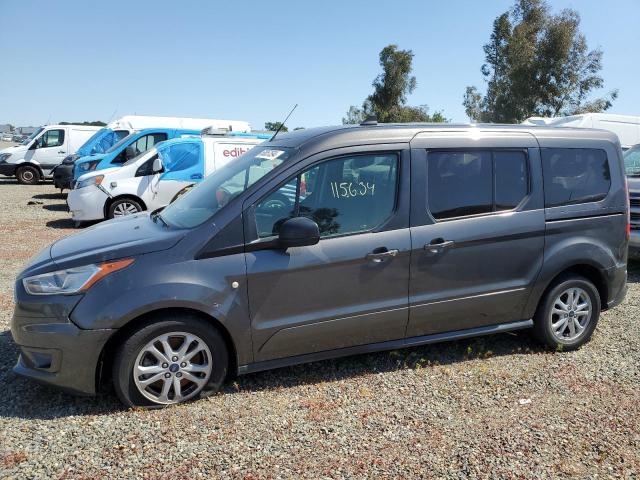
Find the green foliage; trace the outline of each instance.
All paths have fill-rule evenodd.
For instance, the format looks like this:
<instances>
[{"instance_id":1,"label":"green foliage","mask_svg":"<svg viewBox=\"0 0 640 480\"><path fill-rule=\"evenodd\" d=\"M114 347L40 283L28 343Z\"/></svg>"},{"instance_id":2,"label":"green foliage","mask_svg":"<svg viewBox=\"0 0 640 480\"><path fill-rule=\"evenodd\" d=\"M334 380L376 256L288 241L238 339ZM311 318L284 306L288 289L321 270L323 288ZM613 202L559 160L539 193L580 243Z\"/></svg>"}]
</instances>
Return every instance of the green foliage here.
<instances>
[{"instance_id":1,"label":"green foliage","mask_svg":"<svg viewBox=\"0 0 640 480\"><path fill-rule=\"evenodd\" d=\"M590 112L600 112L609 109L619 93L615 90L601 98L589 99L592 92L603 87L604 81L600 75L603 52L599 49L588 51L585 37L580 31L580 16L575 10L567 9L556 15L551 14L546 0L516 0L513 8L495 19L489 43L484 45L485 63L481 70L488 86L485 95L480 94L476 87L467 87L463 102L467 115L472 119L479 121L507 123L518 123L531 116L559 116Z\"/></svg>"},{"instance_id":2,"label":"green foliage","mask_svg":"<svg viewBox=\"0 0 640 480\"><path fill-rule=\"evenodd\" d=\"M99 121L95 121L87 122L89 121L85 121L83 122L59 122L60 125L79 125L92 126L96 126L103 127L107 125L105 122Z\"/></svg>"},{"instance_id":3,"label":"green foliage","mask_svg":"<svg viewBox=\"0 0 640 480\"><path fill-rule=\"evenodd\" d=\"M280 122L265 122L264 128L268 131L276 131L282 126L282 127L279 132L287 132L288 128Z\"/></svg>"},{"instance_id":4,"label":"green foliage","mask_svg":"<svg viewBox=\"0 0 640 480\"><path fill-rule=\"evenodd\" d=\"M400 123L409 122L446 122L447 120L441 112L435 112L432 116L428 112L428 107L424 105L414 107L406 105L408 95L415 90L417 83L415 76L411 75L414 53L410 50L398 50L397 45L388 45L379 53L379 61L383 72L376 77L372 84L374 91L363 103L361 107L351 106L342 121L346 124L359 124L369 116L375 115L379 122L387 123L396 122Z\"/></svg>"}]
</instances>

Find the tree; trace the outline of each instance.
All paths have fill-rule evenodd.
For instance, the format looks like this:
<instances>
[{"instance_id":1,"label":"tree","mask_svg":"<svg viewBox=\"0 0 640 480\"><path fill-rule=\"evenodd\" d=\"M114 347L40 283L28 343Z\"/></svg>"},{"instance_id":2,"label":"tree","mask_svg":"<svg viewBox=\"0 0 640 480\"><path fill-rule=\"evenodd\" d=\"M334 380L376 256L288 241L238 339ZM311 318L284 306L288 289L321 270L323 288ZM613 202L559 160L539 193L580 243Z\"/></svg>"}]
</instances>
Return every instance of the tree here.
<instances>
[{"instance_id":1,"label":"tree","mask_svg":"<svg viewBox=\"0 0 640 480\"><path fill-rule=\"evenodd\" d=\"M288 128L280 122L265 122L264 128L268 131L276 131L282 126L282 127L279 132L287 132Z\"/></svg>"},{"instance_id":2,"label":"tree","mask_svg":"<svg viewBox=\"0 0 640 480\"><path fill-rule=\"evenodd\" d=\"M346 124L353 124L360 123L369 116L375 115L380 122L443 122L447 121L441 112L436 112L430 116L428 112L428 107L424 105L416 107L407 106L407 96L415 90L417 83L415 76L411 75L414 53L410 50L398 50L397 44L384 47L378 56L383 72L376 77L372 84L374 92L366 98L361 107L351 106L342 121Z\"/></svg>"},{"instance_id":3,"label":"tree","mask_svg":"<svg viewBox=\"0 0 640 480\"><path fill-rule=\"evenodd\" d=\"M580 16L575 10L567 9L553 16L545 0L516 0L514 7L494 20L490 41L484 45L486 63L480 68L487 84L487 89L483 96L475 86L467 87L463 101L467 115L473 120L506 123L518 123L531 116L559 116L590 112L601 112L611 107L618 94L616 89L603 97L589 100L594 91L603 87L604 81L600 75L603 52L599 49L588 51L586 38L580 31Z\"/></svg>"}]
</instances>

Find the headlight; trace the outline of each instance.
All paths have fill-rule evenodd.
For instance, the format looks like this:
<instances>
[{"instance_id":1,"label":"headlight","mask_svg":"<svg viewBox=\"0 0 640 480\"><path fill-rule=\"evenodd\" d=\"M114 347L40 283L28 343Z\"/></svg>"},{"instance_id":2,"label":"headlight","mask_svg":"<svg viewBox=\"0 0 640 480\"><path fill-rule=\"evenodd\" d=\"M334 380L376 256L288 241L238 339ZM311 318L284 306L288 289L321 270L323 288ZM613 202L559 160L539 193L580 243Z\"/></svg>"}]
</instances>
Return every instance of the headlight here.
<instances>
[{"instance_id":1,"label":"headlight","mask_svg":"<svg viewBox=\"0 0 640 480\"><path fill-rule=\"evenodd\" d=\"M70 165L74 163L79 156L77 154L73 154L64 158L62 164L66 165Z\"/></svg>"},{"instance_id":2,"label":"headlight","mask_svg":"<svg viewBox=\"0 0 640 480\"><path fill-rule=\"evenodd\" d=\"M13 154L9 153L2 153L4 154L0 154L0 162L4 162Z\"/></svg>"},{"instance_id":3,"label":"headlight","mask_svg":"<svg viewBox=\"0 0 640 480\"><path fill-rule=\"evenodd\" d=\"M117 261L72 268L29 277L22 280L25 290L32 295L73 294L85 291L98 281L109 274L126 267L135 261L131 258Z\"/></svg>"},{"instance_id":4,"label":"headlight","mask_svg":"<svg viewBox=\"0 0 640 480\"><path fill-rule=\"evenodd\" d=\"M75 189L78 189L94 185L100 185L104 179L104 175L99 175L80 181L79 180L76 184Z\"/></svg>"},{"instance_id":5,"label":"headlight","mask_svg":"<svg viewBox=\"0 0 640 480\"><path fill-rule=\"evenodd\" d=\"M82 163L79 166L80 171L86 172L95 170L97 166L100 162L100 160L96 160L98 161L94 161Z\"/></svg>"}]
</instances>

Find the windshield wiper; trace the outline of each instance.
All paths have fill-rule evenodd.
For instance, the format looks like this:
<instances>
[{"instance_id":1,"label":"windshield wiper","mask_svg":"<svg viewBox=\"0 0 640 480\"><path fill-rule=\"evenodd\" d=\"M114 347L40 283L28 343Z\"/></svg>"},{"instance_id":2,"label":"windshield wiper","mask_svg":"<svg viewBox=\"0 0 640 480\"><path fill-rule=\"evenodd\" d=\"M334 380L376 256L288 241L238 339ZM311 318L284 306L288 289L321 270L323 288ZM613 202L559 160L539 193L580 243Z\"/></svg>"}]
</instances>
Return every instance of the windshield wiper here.
<instances>
[{"instance_id":1,"label":"windshield wiper","mask_svg":"<svg viewBox=\"0 0 640 480\"><path fill-rule=\"evenodd\" d=\"M156 219L158 219L163 223L166 228L170 228L168 223L163 219L159 212L162 209L158 209L151 213L151 215L150 215L153 222L156 223Z\"/></svg>"}]
</instances>

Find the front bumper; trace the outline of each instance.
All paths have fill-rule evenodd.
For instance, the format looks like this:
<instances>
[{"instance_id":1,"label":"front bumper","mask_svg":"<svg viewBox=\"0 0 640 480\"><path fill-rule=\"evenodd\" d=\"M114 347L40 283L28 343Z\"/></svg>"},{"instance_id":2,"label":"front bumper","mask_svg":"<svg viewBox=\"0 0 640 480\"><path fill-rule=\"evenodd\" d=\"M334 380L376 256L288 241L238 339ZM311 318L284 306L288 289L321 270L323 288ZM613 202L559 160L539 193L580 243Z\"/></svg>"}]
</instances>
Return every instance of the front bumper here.
<instances>
[{"instance_id":1,"label":"front bumper","mask_svg":"<svg viewBox=\"0 0 640 480\"><path fill-rule=\"evenodd\" d=\"M15 176L16 166L16 164L2 163L0 165L0 175L9 176Z\"/></svg>"},{"instance_id":2,"label":"front bumper","mask_svg":"<svg viewBox=\"0 0 640 480\"><path fill-rule=\"evenodd\" d=\"M79 394L92 395L96 393L97 368L101 353L108 339L116 330L81 330L72 322L58 323L60 319L20 317L14 316L12 326L12 336L20 348L20 354L13 371L17 374L47 384L62 388Z\"/></svg>"},{"instance_id":3,"label":"front bumper","mask_svg":"<svg viewBox=\"0 0 640 480\"><path fill-rule=\"evenodd\" d=\"M53 180L55 188L64 189L71 189L71 185L73 178L73 173L74 165L72 164L67 165L63 164L59 164L53 173Z\"/></svg>"},{"instance_id":4,"label":"front bumper","mask_svg":"<svg viewBox=\"0 0 640 480\"><path fill-rule=\"evenodd\" d=\"M71 190L67 197L67 204L72 215L73 221L87 221L100 220L105 218L104 213L105 204L109 196L101 190L95 186L88 186L83 188Z\"/></svg>"}]
</instances>

